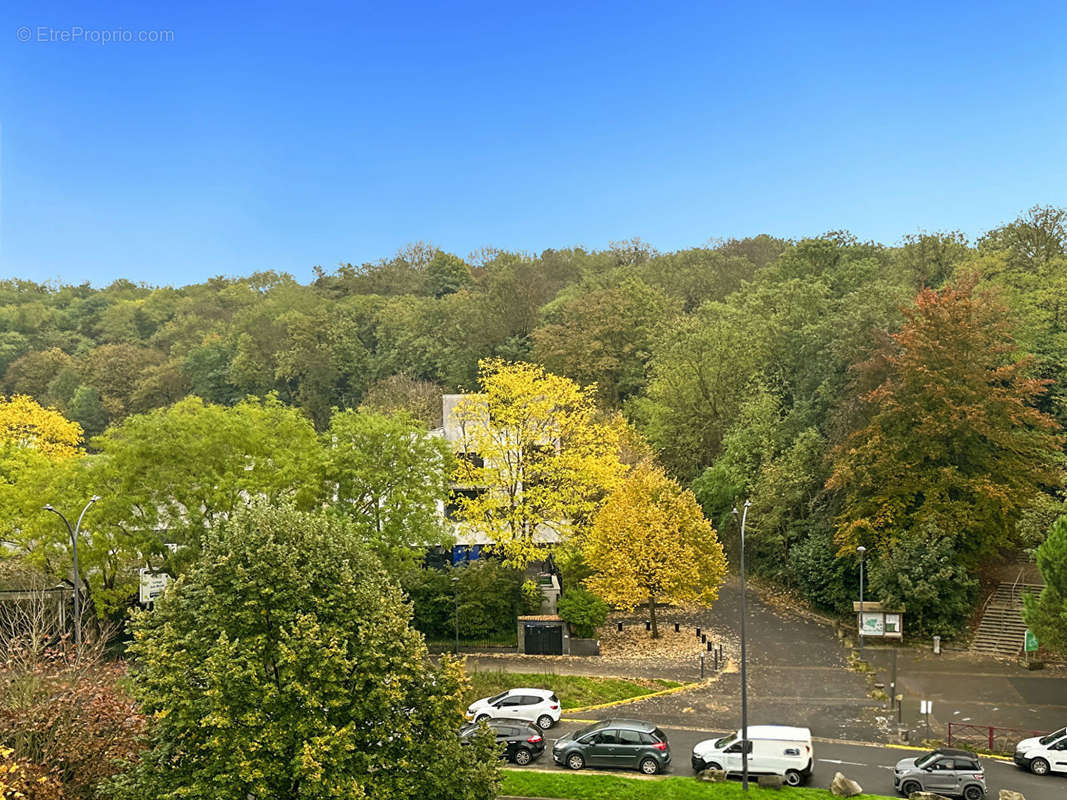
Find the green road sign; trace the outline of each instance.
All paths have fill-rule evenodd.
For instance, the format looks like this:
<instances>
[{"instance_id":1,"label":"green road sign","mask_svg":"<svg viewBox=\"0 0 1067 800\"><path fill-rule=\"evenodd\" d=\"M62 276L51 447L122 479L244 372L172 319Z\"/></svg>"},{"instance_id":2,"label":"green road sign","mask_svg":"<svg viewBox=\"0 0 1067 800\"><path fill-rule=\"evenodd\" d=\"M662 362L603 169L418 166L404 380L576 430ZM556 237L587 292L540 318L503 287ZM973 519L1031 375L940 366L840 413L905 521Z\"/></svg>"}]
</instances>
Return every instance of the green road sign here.
<instances>
[{"instance_id":1,"label":"green road sign","mask_svg":"<svg viewBox=\"0 0 1067 800\"><path fill-rule=\"evenodd\" d=\"M1033 632L1028 629L1025 631L1024 648L1025 652L1035 652L1038 650L1039 644L1037 637Z\"/></svg>"}]
</instances>

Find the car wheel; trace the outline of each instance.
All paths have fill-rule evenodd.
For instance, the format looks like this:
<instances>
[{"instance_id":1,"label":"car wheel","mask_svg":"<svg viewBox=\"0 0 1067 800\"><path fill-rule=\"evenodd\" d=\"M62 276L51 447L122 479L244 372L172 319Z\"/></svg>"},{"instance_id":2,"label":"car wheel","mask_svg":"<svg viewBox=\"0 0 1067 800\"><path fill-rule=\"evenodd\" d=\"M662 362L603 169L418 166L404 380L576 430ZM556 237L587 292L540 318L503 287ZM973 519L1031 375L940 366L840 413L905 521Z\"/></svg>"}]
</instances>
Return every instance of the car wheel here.
<instances>
[{"instance_id":1,"label":"car wheel","mask_svg":"<svg viewBox=\"0 0 1067 800\"><path fill-rule=\"evenodd\" d=\"M1044 775L1048 773L1049 769L1049 763L1045 760L1041 758L1036 758L1031 761L1030 768L1031 772L1036 775Z\"/></svg>"},{"instance_id":2,"label":"car wheel","mask_svg":"<svg viewBox=\"0 0 1067 800\"><path fill-rule=\"evenodd\" d=\"M721 765L716 762L706 762L704 769L711 770L722 771Z\"/></svg>"},{"instance_id":3,"label":"car wheel","mask_svg":"<svg viewBox=\"0 0 1067 800\"><path fill-rule=\"evenodd\" d=\"M517 765L524 766L529 764L532 759L532 754L530 750L526 748L519 748L514 755L514 761ZM967 798L967 800L974 800L971 798Z\"/></svg>"},{"instance_id":4,"label":"car wheel","mask_svg":"<svg viewBox=\"0 0 1067 800\"><path fill-rule=\"evenodd\" d=\"M490 715L486 714L480 714L475 718L475 722L478 723L483 722L481 721L490 719Z\"/></svg>"},{"instance_id":5,"label":"car wheel","mask_svg":"<svg viewBox=\"0 0 1067 800\"><path fill-rule=\"evenodd\" d=\"M800 786L803 781L803 777L800 772L793 770L787 770L784 776L784 782L788 785L794 787ZM972 800L971 798L967 798L967 800Z\"/></svg>"},{"instance_id":6,"label":"car wheel","mask_svg":"<svg viewBox=\"0 0 1067 800\"><path fill-rule=\"evenodd\" d=\"M548 730L556 723L551 716L544 714L539 717L536 721L536 725L543 730Z\"/></svg>"},{"instance_id":7,"label":"car wheel","mask_svg":"<svg viewBox=\"0 0 1067 800\"><path fill-rule=\"evenodd\" d=\"M910 780L904 782L901 786L901 793L906 796L909 796L913 793L922 791L922 786L916 781Z\"/></svg>"},{"instance_id":8,"label":"car wheel","mask_svg":"<svg viewBox=\"0 0 1067 800\"><path fill-rule=\"evenodd\" d=\"M642 773L648 775L655 775L659 770L659 763L653 758L647 757L642 759L639 765L639 768Z\"/></svg>"},{"instance_id":9,"label":"car wheel","mask_svg":"<svg viewBox=\"0 0 1067 800\"><path fill-rule=\"evenodd\" d=\"M963 794L964 800L981 800L984 798L985 794L984 790L979 786L975 785L970 785L965 788Z\"/></svg>"},{"instance_id":10,"label":"car wheel","mask_svg":"<svg viewBox=\"0 0 1067 800\"><path fill-rule=\"evenodd\" d=\"M581 770L585 765L584 757L579 753L572 753L567 757L566 762L568 767L573 770Z\"/></svg>"}]
</instances>

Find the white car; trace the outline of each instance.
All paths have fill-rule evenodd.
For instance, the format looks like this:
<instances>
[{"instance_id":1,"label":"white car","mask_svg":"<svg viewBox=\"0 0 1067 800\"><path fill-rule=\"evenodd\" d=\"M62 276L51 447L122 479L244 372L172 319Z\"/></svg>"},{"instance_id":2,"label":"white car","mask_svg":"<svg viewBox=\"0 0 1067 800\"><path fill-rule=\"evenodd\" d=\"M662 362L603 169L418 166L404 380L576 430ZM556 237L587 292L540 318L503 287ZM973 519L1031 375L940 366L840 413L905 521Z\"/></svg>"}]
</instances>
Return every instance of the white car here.
<instances>
[{"instance_id":1,"label":"white car","mask_svg":"<svg viewBox=\"0 0 1067 800\"><path fill-rule=\"evenodd\" d=\"M748 770L751 775L772 774L781 775L785 783L791 786L798 786L805 782L813 771L813 753L810 729L776 725L757 725L747 727L748 741ZM741 730L719 739L704 740L695 745L692 754L693 769L698 773L706 769L723 770L734 775L742 771L742 753Z\"/></svg>"},{"instance_id":2,"label":"white car","mask_svg":"<svg viewBox=\"0 0 1067 800\"><path fill-rule=\"evenodd\" d=\"M1017 744L1014 755L1014 762L1020 767L1028 770L1037 775L1044 775L1050 772L1067 772L1067 728L1062 728L1045 736L1025 739Z\"/></svg>"},{"instance_id":3,"label":"white car","mask_svg":"<svg viewBox=\"0 0 1067 800\"><path fill-rule=\"evenodd\" d=\"M544 731L550 728L559 721L561 714L560 704L556 695L550 690L527 688L515 688L492 697L480 699L471 704L467 710L467 718L476 721L491 718L524 720L533 722Z\"/></svg>"}]
</instances>

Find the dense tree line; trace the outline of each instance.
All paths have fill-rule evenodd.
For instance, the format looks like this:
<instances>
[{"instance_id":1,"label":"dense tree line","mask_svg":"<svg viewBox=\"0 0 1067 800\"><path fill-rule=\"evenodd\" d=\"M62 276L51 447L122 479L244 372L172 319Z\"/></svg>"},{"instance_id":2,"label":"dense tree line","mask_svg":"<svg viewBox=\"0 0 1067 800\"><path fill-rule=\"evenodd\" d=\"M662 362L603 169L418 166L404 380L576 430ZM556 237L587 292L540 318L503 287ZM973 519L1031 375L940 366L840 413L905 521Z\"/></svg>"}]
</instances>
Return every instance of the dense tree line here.
<instances>
[{"instance_id":1,"label":"dense tree line","mask_svg":"<svg viewBox=\"0 0 1067 800\"><path fill-rule=\"evenodd\" d=\"M634 239L603 250L551 250L535 255L487 250L465 259L419 243L379 263L320 269L306 286L283 274L263 273L178 288L155 288L119 281L103 289L0 282L0 361L4 393L29 395L80 423L90 436L108 430L91 448L131 447L125 420L194 395L209 403L235 407L247 396L276 396L281 407L299 409L310 423L301 438L329 429L335 408L405 409L432 426L439 423L438 393L477 388L479 360L526 361L584 384L596 383L595 400L605 415L619 410L650 442L667 471L690 487L731 550L729 512L739 496L751 498L752 553L757 570L797 587L819 605L841 610L856 591L855 544L868 544L874 586L888 601L911 602L925 630L946 632L962 623L968 607L936 604L944 587L971 587L978 572L1004 549L1037 545L1062 509L1062 426L1067 420L1067 211L1037 207L971 242L958 233L917 233L889 247L836 232L794 242L762 236L663 254ZM939 569L934 556L960 565L958 571Z\"/></svg>"}]
</instances>

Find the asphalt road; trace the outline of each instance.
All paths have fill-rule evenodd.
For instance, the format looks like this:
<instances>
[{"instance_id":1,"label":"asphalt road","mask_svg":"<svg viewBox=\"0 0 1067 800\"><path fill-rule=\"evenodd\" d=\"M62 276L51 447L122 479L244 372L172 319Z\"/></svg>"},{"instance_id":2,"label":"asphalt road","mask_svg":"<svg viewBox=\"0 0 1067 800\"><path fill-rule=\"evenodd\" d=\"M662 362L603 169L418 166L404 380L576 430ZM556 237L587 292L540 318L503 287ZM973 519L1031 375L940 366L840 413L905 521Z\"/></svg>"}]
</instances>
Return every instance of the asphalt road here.
<instances>
[{"instance_id":1,"label":"asphalt road","mask_svg":"<svg viewBox=\"0 0 1067 800\"><path fill-rule=\"evenodd\" d=\"M847 744L816 739L813 743L815 752L815 768L809 785L828 789L836 771L860 783L866 793L893 796L892 771L896 761L922 753L918 749L861 744ZM1016 767L1012 762L983 757L989 799L996 800L1000 789L1009 789L1020 792L1029 800L1062 800L1067 794L1067 775L1035 776ZM699 741L724 735L727 731L703 731L662 726L671 746L672 762L668 775L692 776L690 757L693 746ZM563 769L552 762L551 749L557 737L575 730L583 724L563 721L547 733L545 754L531 767L543 769Z\"/></svg>"}]
</instances>

